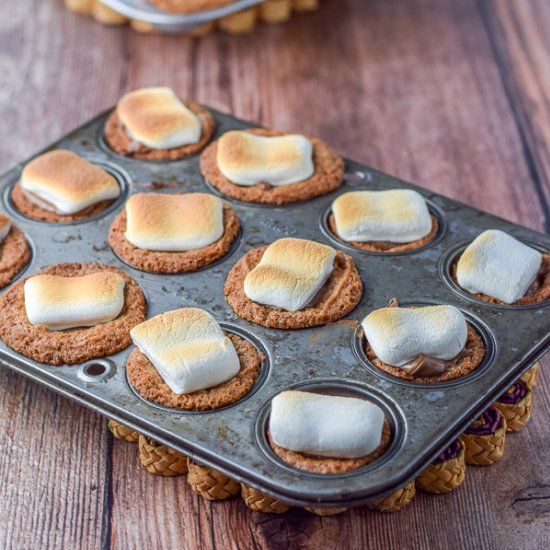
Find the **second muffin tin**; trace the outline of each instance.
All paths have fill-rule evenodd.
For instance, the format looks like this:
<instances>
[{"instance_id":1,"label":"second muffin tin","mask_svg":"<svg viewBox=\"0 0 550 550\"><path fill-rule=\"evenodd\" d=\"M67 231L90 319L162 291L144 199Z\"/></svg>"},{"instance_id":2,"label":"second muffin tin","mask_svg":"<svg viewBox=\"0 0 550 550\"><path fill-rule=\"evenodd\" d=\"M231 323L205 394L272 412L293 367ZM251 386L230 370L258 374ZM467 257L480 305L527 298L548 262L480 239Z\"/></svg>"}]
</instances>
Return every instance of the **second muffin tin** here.
<instances>
[{"instance_id":1,"label":"second muffin tin","mask_svg":"<svg viewBox=\"0 0 550 550\"><path fill-rule=\"evenodd\" d=\"M84 365L55 367L39 364L18 354L0 342L0 363L25 375L196 460L279 499L298 506L352 506L368 502L393 492L415 477L488 406L549 349L550 343L550 304L516 308L479 303L454 288L448 273L450 257L482 231L489 228L501 229L542 250L550 251L550 238L374 170L347 159L345 183L337 192L305 202L278 207L251 205L223 197L241 220L242 234L228 255L213 265L196 272L177 275L161 275L141 272L118 259L107 244L108 229L115 215L123 206L123 200L92 220L78 223L60 224L33 221L17 213L10 201L10 189L20 176L23 163L0 178L3 206L31 242L33 257L23 276L32 275L51 264L69 261L100 262L122 268L141 285L149 302L149 317L182 306L202 307L212 313L225 329L247 338L266 355L261 375L253 390L242 400L221 410L196 413L160 407L141 399L128 385L124 366L131 349ZM293 331L269 329L241 320L224 301L223 288L228 271L248 251L285 236L309 238L343 249L354 257L365 287L361 303L344 319L323 327ZM298 471L278 460L265 441L265 429L271 397L288 388L366 397L381 405L393 429L393 443L381 459L366 467L341 475L322 475ZM405 304L453 304L460 308L483 335L488 351L485 362L469 376L441 384L420 384L391 377L369 364L362 351L363 335L357 323L372 310L386 305L393 296ZM393 188L412 188L422 193L442 225L435 241L413 252L384 254L366 252L344 245L327 232L326 217L332 200L345 191L361 189L383 190ZM198 156L178 161L158 162L136 160L113 154L100 137L108 113L104 113L47 148L67 148L113 171L121 181L124 194L147 191L166 192L217 192L200 177ZM216 138L227 130L254 126L248 122L211 110L217 122Z\"/></svg>"}]
</instances>

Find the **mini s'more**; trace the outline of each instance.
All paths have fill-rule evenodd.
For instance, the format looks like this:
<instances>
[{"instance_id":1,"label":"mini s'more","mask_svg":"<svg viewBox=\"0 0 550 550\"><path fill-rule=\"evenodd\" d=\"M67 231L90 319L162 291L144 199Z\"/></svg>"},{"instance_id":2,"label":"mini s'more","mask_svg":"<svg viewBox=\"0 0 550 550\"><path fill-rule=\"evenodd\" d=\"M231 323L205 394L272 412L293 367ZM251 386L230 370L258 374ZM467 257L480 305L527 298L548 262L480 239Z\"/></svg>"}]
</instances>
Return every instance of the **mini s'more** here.
<instances>
[{"instance_id":1,"label":"mini s'more","mask_svg":"<svg viewBox=\"0 0 550 550\"><path fill-rule=\"evenodd\" d=\"M264 182L274 186L282 186L305 180L311 177L314 172L312 143L305 136L292 134L270 137L257 135L244 131L233 130L225 133L218 141L217 156L217 163L220 170L226 178L238 185L249 186Z\"/></svg>"},{"instance_id":2,"label":"mini s'more","mask_svg":"<svg viewBox=\"0 0 550 550\"><path fill-rule=\"evenodd\" d=\"M469 324L464 315L458 308L448 305L442 305L418 307L401 307L393 300L388 307L375 310L365 317L361 323L366 339L366 357L378 368L398 377L431 383L450 380L467 374L479 366L485 354L485 346L483 340L474 327Z\"/></svg>"},{"instance_id":3,"label":"mini s'more","mask_svg":"<svg viewBox=\"0 0 550 550\"><path fill-rule=\"evenodd\" d=\"M358 248L366 250L391 252L408 250L422 246L434 238L438 225L437 219L431 215L425 200L417 191L405 189L395 189L383 191L353 191L342 194L332 204L329 226L335 235Z\"/></svg>"},{"instance_id":4,"label":"mini s'more","mask_svg":"<svg viewBox=\"0 0 550 550\"><path fill-rule=\"evenodd\" d=\"M306 306L325 283L333 272L333 265L336 252L332 247L312 241L292 238L283 238L268 246L257 266L248 273L244 281L244 292L250 300L270 306L293 312L300 310Z\"/></svg>"},{"instance_id":5,"label":"mini s'more","mask_svg":"<svg viewBox=\"0 0 550 550\"><path fill-rule=\"evenodd\" d=\"M338 458L357 458L370 454L380 445L384 418L384 414L380 407L366 400L350 397L331 396L301 391L286 391L279 394L272 400L269 429L272 440L275 444L290 450L314 455Z\"/></svg>"},{"instance_id":6,"label":"mini s'more","mask_svg":"<svg viewBox=\"0 0 550 550\"><path fill-rule=\"evenodd\" d=\"M533 295L539 292L542 281L537 281L543 262L543 255L537 250L526 245L501 230L486 230L475 238L466 248L460 257L456 266L456 278L458 285L471 294L481 294L507 304L512 304L521 300L528 292Z\"/></svg>"},{"instance_id":7,"label":"mini s'more","mask_svg":"<svg viewBox=\"0 0 550 550\"><path fill-rule=\"evenodd\" d=\"M12 199L16 208L29 217L45 221L72 221L89 217L103 210L120 195L121 189L116 179L109 173L73 152L64 150L54 150L41 155L29 162L23 169L20 180L12 192Z\"/></svg>"},{"instance_id":8,"label":"mini s'more","mask_svg":"<svg viewBox=\"0 0 550 550\"><path fill-rule=\"evenodd\" d=\"M391 431L383 411L378 405L361 398L330 395L304 391L289 390L281 392L272 399L268 425L268 441L275 454L288 464L299 469L320 473L342 473L367 465L381 456L387 448L391 440Z\"/></svg>"},{"instance_id":9,"label":"mini s'more","mask_svg":"<svg viewBox=\"0 0 550 550\"><path fill-rule=\"evenodd\" d=\"M196 270L214 263L228 253L239 234L240 224L234 212L217 197L203 193L138 193L129 198L123 211L118 214L111 226L109 234L109 243L114 251L120 258L133 266L146 271L161 273L178 273Z\"/></svg>"},{"instance_id":10,"label":"mini s'more","mask_svg":"<svg viewBox=\"0 0 550 550\"><path fill-rule=\"evenodd\" d=\"M163 87L156 87L137 90L129 93L119 100L116 111L130 138L152 149L170 149L199 142L202 130L200 120L176 95L171 88Z\"/></svg>"},{"instance_id":11,"label":"mini s'more","mask_svg":"<svg viewBox=\"0 0 550 550\"><path fill-rule=\"evenodd\" d=\"M117 353L131 344L130 331L134 326L144 321L147 313L147 306L144 293L136 282L124 272L114 267L98 263L83 263L74 262L53 265L26 279L16 282L0 299L0 337L4 343L19 353L38 362L53 365L67 364L72 365Z\"/></svg>"},{"instance_id":12,"label":"mini s'more","mask_svg":"<svg viewBox=\"0 0 550 550\"><path fill-rule=\"evenodd\" d=\"M264 326L276 328L298 328L321 325L340 318L353 309L360 299L362 292L362 282L351 257L324 244L309 240L294 238L282 238L267 246L249 252L241 258L229 273L225 287L226 300L240 316Z\"/></svg>"},{"instance_id":13,"label":"mini s'more","mask_svg":"<svg viewBox=\"0 0 550 550\"><path fill-rule=\"evenodd\" d=\"M129 92L119 99L115 109L106 122L104 133L105 142L119 154L147 160L167 160L180 158L195 153L204 147L211 137L215 127L214 119L208 111L192 101L180 99L171 88L159 86L139 89Z\"/></svg>"},{"instance_id":14,"label":"mini s'more","mask_svg":"<svg viewBox=\"0 0 550 550\"><path fill-rule=\"evenodd\" d=\"M320 139L297 133L287 133L257 128L244 130L230 130L206 148L201 155L201 173L210 184L226 195L242 201L249 202L280 205L308 199L331 192L342 184L344 169L344 162L340 155Z\"/></svg>"},{"instance_id":15,"label":"mini s'more","mask_svg":"<svg viewBox=\"0 0 550 550\"><path fill-rule=\"evenodd\" d=\"M215 386L235 376L240 368L238 356L232 343L212 316L205 311L197 308L183 308L155 316L136 327L131 332L132 340L143 354L149 359L171 390L177 394L190 393Z\"/></svg>"},{"instance_id":16,"label":"mini s'more","mask_svg":"<svg viewBox=\"0 0 550 550\"><path fill-rule=\"evenodd\" d=\"M54 275L37 275L26 280L24 285L25 307L28 320L33 325L40 325L52 330L63 330L72 328L93 326L113 320L120 314L124 305L124 292L125 282L118 274L111 272L101 272L73 277L66 277Z\"/></svg>"},{"instance_id":17,"label":"mini s'more","mask_svg":"<svg viewBox=\"0 0 550 550\"><path fill-rule=\"evenodd\" d=\"M125 236L130 243L139 248L152 251L179 252L202 248L220 239L224 232L223 217L223 202L215 196L201 193L173 194L142 193L130 197L126 204L126 229Z\"/></svg>"},{"instance_id":18,"label":"mini s'more","mask_svg":"<svg viewBox=\"0 0 550 550\"><path fill-rule=\"evenodd\" d=\"M242 398L253 386L259 374L262 358L256 349L249 341L234 334L225 332L213 316L206 311L198 308L182 308L160 314L135 327L130 334L136 347L131 353L126 366L130 383L144 398L166 406L190 410L208 410L228 405Z\"/></svg>"}]
</instances>

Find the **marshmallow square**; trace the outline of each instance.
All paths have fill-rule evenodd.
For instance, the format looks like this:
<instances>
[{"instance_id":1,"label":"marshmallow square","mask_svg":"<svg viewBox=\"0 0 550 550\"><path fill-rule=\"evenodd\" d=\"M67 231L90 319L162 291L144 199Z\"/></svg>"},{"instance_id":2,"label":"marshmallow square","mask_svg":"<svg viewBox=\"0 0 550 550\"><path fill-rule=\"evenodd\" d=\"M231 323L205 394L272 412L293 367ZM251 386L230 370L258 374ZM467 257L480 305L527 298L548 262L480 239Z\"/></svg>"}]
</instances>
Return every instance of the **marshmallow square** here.
<instances>
[{"instance_id":1,"label":"marshmallow square","mask_svg":"<svg viewBox=\"0 0 550 550\"><path fill-rule=\"evenodd\" d=\"M333 264L336 252L333 248L316 242L303 239L289 238L284 238L276 241L267 247L260 261L255 268L248 273L244 281L244 292L249 299L259 303L293 312L304 308L312 299L330 277L333 271Z\"/></svg>"},{"instance_id":2,"label":"marshmallow square","mask_svg":"<svg viewBox=\"0 0 550 550\"><path fill-rule=\"evenodd\" d=\"M196 143L201 139L202 127L199 117L179 99L171 88L165 87L151 87L136 90L127 94L120 99L117 105L116 112L118 117L123 124L129 137L142 144L152 149L170 149Z\"/></svg>"},{"instance_id":3,"label":"marshmallow square","mask_svg":"<svg viewBox=\"0 0 550 550\"><path fill-rule=\"evenodd\" d=\"M11 229L11 219L7 216L3 214L0 213L0 244L3 242L9 233Z\"/></svg>"},{"instance_id":4,"label":"marshmallow square","mask_svg":"<svg viewBox=\"0 0 550 550\"><path fill-rule=\"evenodd\" d=\"M251 186L264 181L274 186L280 186L303 181L311 177L315 170L313 162L313 146L307 138L301 135L288 135L268 137L256 135L246 131L233 130L225 133L218 141L217 148L217 164L220 171L227 179L236 184L246 186Z\"/></svg>"},{"instance_id":5,"label":"marshmallow square","mask_svg":"<svg viewBox=\"0 0 550 550\"><path fill-rule=\"evenodd\" d=\"M402 366L421 355L439 359L449 360L455 357L463 350L467 340L467 323L465 317L459 309L453 306L443 305L412 308L388 307L376 310L369 314L362 322L365 335L376 356L385 363L397 367Z\"/></svg>"},{"instance_id":6,"label":"marshmallow square","mask_svg":"<svg viewBox=\"0 0 550 550\"><path fill-rule=\"evenodd\" d=\"M471 293L482 293L509 304L513 303L523 297L535 279L541 267L542 259L542 253L522 243L506 233L499 230L486 230L475 238L472 242L464 251L457 264L456 274L458 283L462 288Z\"/></svg>"},{"instance_id":7,"label":"marshmallow square","mask_svg":"<svg viewBox=\"0 0 550 550\"><path fill-rule=\"evenodd\" d=\"M144 355L148 358L172 391L177 394L185 394L213 387L235 377L240 370L240 362L236 351L231 341L225 334L212 315L205 311L197 308L182 308L158 315L134 327L130 333L134 343Z\"/></svg>"},{"instance_id":8,"label":"marshmallow square","mask_svg":"<svg viewBox=\"0 0 550 550\"><path fill-rule=\"evenodd\" d=\"M26 313L29 322L33 325L42 325L51 330L63 330L72 328L93 326L113 320L121 313L124 305L124 295L125 281L118 275L111 272L99 272L88 275L73 277L66 277L54 275L39 275L29 278L24 285L24 297Z\"/></svg>"},{"instance_id":9,"label":"marshmallow square","mask_svg":"<svg viewBox=\"0 0 550 550\"><path fill-rule=\"evenodd\" d=\"M289 450L320 456L338 458L359 458L370 454L380 445L384 420L384 414L381 408L373 403L359 398L325 395L300 391L284 391L272 399L269 423L269 430L272 441L277 445Z\"/></svg>"},{"instance_id":10,"label":"marshmallow square","mask_svg":"<svg viewBox=\"0 0 550 550\"><path fill-rule=\"evenodd\" d=\"M139 248L154 251L179 252L202 248L220 239L224 233L223 212L223 203L219 198L212 195L200 193L167 194L149 193L141 193L131 196L128 200L125 207L127 219L125 237L130 243Z\"/></svg>"},{"instance_id":11,"label":"marshmallow square","mask_svg":"<svg viewBox=\"0 0 550 550\"><path fill-rule=\"evenodd\" d=\"M424 237L429 234L432 228L432 220L425 200L417 191L404 189L397 189L384 191L355 191L342 194L332 203L332 210L338 236L344 240L357 242L380 241L385 241L397 243L405 243L415 241Z\"/></svg>"},{"instance_id":12,"label":"marshmallow square","mask_svg":"<svg viewBox=\"0 0 550 550\"><path fill-rule=\"evenodd\" d=\"M55 150L36 157L25 166L21 176L20 184L28 199L42 208L55 211L61 214L70 215L81 211L101 201L115 199L119 196L120 192L119 184L114 177L102 169L72 152L63 150Z\"/></svg>"}]
</instances>

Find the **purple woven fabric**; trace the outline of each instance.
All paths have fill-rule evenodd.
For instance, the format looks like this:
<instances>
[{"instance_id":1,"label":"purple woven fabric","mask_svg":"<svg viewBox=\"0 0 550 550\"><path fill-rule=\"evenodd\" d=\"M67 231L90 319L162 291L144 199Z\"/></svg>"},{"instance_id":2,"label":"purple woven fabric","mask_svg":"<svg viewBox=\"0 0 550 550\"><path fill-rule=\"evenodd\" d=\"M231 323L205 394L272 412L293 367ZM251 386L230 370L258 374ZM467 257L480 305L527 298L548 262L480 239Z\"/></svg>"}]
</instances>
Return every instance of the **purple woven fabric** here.
<instances>
[{"instance_id":1,"label":"purple woven fabric","mask_svg":"<svg viewBox=\"0 0 550 550\"><path fill-rule=\"evenodd\" d=\"M467 429L465 433L472 435L477 435L481 436L494 434L502 424L502 418L498 410L493 407L491 407L483 412L481 416L472 424Z\"/></svg>"},{"instance_id":2,"label":"purple woven fabric","mask_svg":"<svg viewBox=\"0 0 550 550\"><path fill-rule=\"evenodd\" d=\"M528 390L526 385L523 381L519 380L513 385L512 385L508 391L499 397L498 402L505 404L516 404L525 398Z\"/></svg>"}]
</instances>

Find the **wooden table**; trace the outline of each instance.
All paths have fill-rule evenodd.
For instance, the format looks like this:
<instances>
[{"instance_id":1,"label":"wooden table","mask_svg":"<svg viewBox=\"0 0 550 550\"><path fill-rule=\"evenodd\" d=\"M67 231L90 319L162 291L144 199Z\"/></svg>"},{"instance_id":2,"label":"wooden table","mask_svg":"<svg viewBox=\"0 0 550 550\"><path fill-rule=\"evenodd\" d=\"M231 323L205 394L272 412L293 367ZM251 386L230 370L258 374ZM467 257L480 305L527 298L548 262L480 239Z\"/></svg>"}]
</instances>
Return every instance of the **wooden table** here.
<instances>
[{"instance_id":1,"label":"wooden table","mask_svg":"<svg viewBox=\"0 0 550 550\"><path fill-rule=\"evenodd\" d=\"M545 0L324 0L320 13L296 17L286 26L261 27L249 36L216 35L202 39L140 35L126 28L108 28L64 11L60 0L2 0L0 7L0 168L2 172L115 102L124 91L145 85L168 84L181 93L217 108L283 130L295 129L321 136L346 155L393 174L536 229L550 231L550 4ZM448 496L417 495L413 505L391 516L360 509L325 519L298 510L278 517L252 513L238 500L210 504L191 493L184 479L164 479L147 475L139 463L135 446L114 440L105 427L105 419L4 369L0 378L0 548L96 548L100 547L255 548L543 548L550 542L550 366L548 361L534 396L534 416L523 433L509 436L504 461L490 468L468 468L466 484Z\"/></svg>"}]
</instances>

